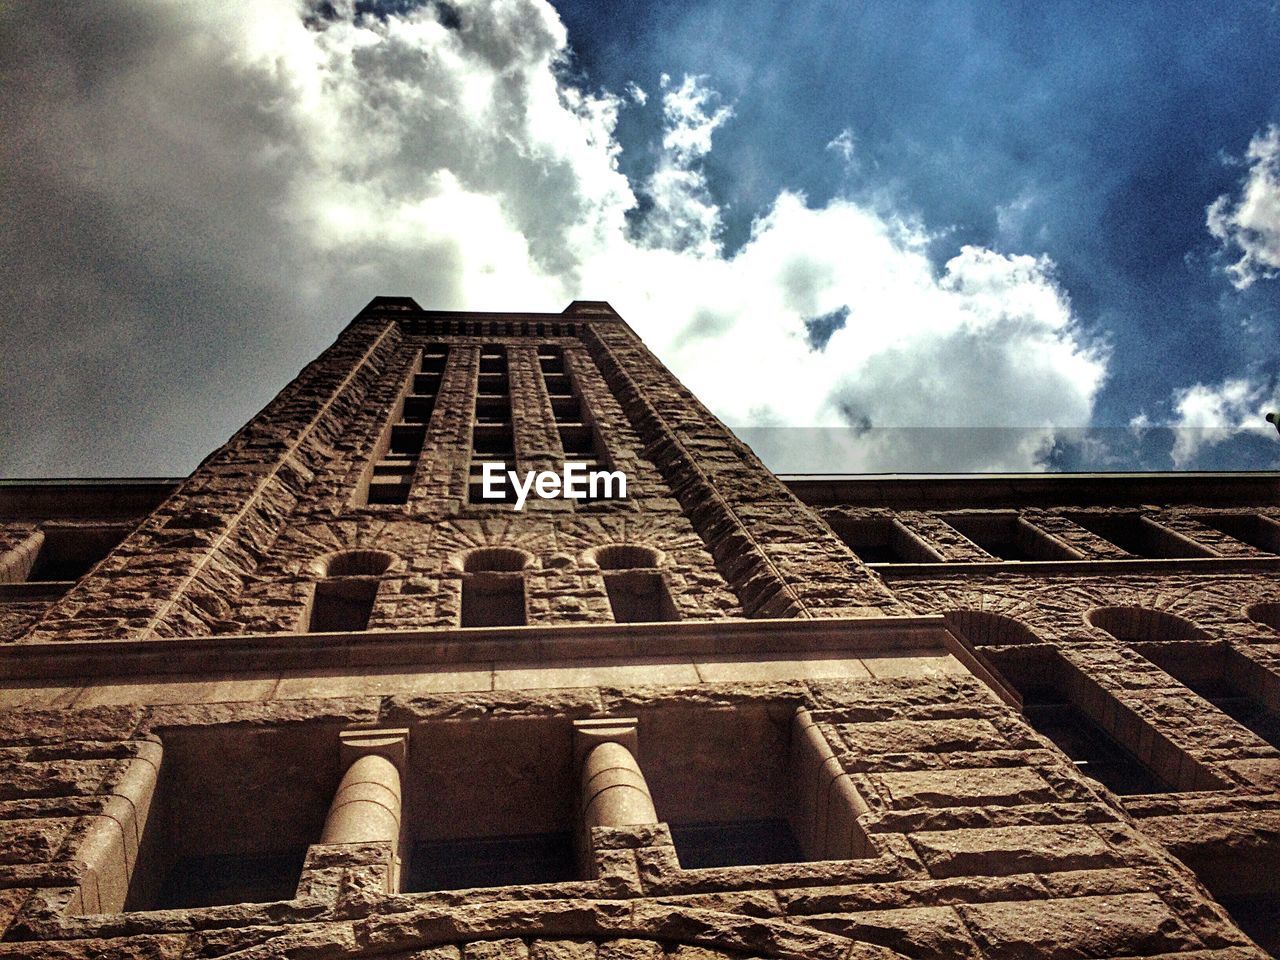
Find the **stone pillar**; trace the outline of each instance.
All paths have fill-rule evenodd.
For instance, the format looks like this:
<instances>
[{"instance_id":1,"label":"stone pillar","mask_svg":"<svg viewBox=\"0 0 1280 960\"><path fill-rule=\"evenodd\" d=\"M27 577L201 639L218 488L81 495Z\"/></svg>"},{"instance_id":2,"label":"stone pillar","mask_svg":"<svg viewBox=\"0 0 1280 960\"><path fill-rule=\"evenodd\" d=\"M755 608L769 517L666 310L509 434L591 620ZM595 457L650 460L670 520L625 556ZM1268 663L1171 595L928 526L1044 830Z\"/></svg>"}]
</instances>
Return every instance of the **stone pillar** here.
<instances>
[{"instance_id":1,"label":"stone pillar","mask_svg":"<svg viewBox=\"0 0 1280 960\"><path fill-rule=\"evenodd\" d=\"M637 721L633 718L575 721L575 755L581 770L581 807L583 823L589 833L592 827L626 827L659 823L649 789L635 757L637 746Z\"/></svg>"},{"instance_id":2,"label":"stone pillar","mask_svg":"<svg viewBox=\"0 0 1280 960\"><path fill-rule=\"evenodd\" d=\"M401 859L402 805L401 776L407 753L408 729L395 729L343 731L340 735L341 758L345 771L329 810L320 840L323 845L350 844L388 844L391 850L392 870L389 885L392 892L398 891Z\"/></svg>"}]
</instances>

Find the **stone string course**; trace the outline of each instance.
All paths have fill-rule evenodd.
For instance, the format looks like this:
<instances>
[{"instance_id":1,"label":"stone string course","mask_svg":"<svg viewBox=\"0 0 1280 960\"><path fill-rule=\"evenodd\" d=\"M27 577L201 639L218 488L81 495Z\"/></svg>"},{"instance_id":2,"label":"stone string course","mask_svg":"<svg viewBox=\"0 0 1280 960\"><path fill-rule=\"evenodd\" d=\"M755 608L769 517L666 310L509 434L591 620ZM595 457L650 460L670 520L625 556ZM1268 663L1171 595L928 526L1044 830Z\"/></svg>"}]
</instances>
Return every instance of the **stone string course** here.
<instances>
[{"instance_id":1,"label":"stone string course","mask_svg":"<svg viewBox=\"0 0 1280 960\"><path fill-rule=\"evenodd\" d=\"M1280 634L1250 615L1251 604L1280 601L1275 556L1203 522L1215 509L1280 519L1279 504L1007 505L1022 522L1081 557L1064 565L1004 563L946 522L951 508L888 509L856 500L808 508L696 400L605 305L576 303L563 315L435 315L397 298L379 298L313 363L72 586L0 583L0 957L152 960L382 957L409 960L733 960L1247 958L1265 957L1210 892L1232 877L1273 895L1280 842L1280 750L1188 689L1168 669L1221 658L1280 712ZM293 898L267 903L126 912L98 909L114 883L99 853L103 836L122 836L122 863L147 858L129 832L138 764L163 744L159 792L179 809L211 809L200 829L223 829L235 790L254 799L244 816L296 831L287 811L337 783L337 734L352 728L408 730L405 821L464 820L490 808L560 789L578 719L636 717L640 768L654 779L656 809L746 791L786 793L806 844L854 853L796 863L685 869L668 823L593 828L579 880L407 894L387 892L395 849L386 843L322 844L314 832ZM459 625L465 551L514 546L533 558L523 574L529 625L612 626L613 607L590 550L612 544L655 547L677 617L723 624L762 620L738 679L680 686L620 647L634 680L470 693L360 694L365 667L339 666L325 682L334 695L250 700L243 692L251 678L225 659L183 702L145 705L132 692L131 658L161 639L191 647L254 635L266 646L305 631L320 561L343 550L384 550L394 559L378 577L368 630L431 631ZM466 500L481 348L505 347L518 469L555 468L563 455L536 347L553 344L611 465L630 477L626 502L532 504L525 513ZM1061 681L1096 723L1173 783L1171 792L1120 797L1086 775L992 686L1019 669ZM788 675L770 617L837 631L851 620L941 616L966 667L937 668L947 651L881 647L825 679ZM425 348L442 342L449 352L407 504L361 504L359 492ZM104 677L18 673L28 653L52 665L106 644L118 658L117 705L35 709L26 703L34 686L81 688ZM1138 513L1206 559L1144 562L1076 522L1085 513ZM835 532L851 521L892 519L940 560L932 564L867 564ZM41 528L96 518L0 517L0 571ZM1141 607L1182 621L1119 614L1107 623L1187 623L1173 641L1154 628L1120 639L1089 620L1097 610ZM793 763L779 782L755 783L756 763L772 749ZM428 801L434 788L453 798L443 811Z\"/></svg>"}]
</instances>

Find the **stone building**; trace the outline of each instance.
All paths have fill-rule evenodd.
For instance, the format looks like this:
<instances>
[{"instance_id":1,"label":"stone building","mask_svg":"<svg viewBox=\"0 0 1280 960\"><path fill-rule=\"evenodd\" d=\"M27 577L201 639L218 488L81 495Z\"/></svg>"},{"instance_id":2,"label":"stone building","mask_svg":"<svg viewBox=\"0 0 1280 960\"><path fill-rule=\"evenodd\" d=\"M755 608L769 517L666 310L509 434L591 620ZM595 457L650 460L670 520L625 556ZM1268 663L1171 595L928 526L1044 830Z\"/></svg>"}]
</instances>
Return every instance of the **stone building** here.
<instances>
[{"instance_id":1,"label":"stone building","mask_svg":"<svg viewBox=\"0 0 1280 960\"><path fill-rule=\"evenodd\" d=\"M378 298L266 408L181 482L7 483L0 498L0 957L622 960L1194 957L1233 960L1277 951L1280 817L1280 502L1274 477L1257 474L1071 477L777 478L673 378L606 303L576 302L560 314L441 314L399 298ZM628 477L627 497L531 498L521 508L484 498L482 463L558 472L568 460Z\"/></svg>"}]
</instances>

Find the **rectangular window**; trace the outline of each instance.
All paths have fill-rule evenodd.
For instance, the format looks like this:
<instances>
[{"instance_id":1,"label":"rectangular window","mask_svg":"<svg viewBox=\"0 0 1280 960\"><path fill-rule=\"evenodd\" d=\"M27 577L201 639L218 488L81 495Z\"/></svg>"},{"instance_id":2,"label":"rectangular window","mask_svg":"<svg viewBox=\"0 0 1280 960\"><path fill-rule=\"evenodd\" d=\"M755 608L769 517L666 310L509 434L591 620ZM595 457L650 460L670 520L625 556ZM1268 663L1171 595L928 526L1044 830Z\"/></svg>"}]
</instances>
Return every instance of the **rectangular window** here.
<instances>
[{"instance_id":1,"label":"rectangular window","mask_svg":"<svg viewBox=\"0 0 1280 960\"><path fill-rule=\"evenodd\" d=\"M353 498L354 506L407 504L411 491L412 483L425 443L448 356L448 348L440 344L428 344L418 360L418 366L393 406L386 429L375 446L370 464L360 482Z\"/></svg>"},{"instance_id":2,"label":"rectangular window","mask_svg":"<svg viewBox=\"0 0 1280 960\"><path fill-rule=\"evenodd\" d=\"M525 588L525 577L519 573L478 572L464 575L462 586L461 609L461 627L521 626L527 623Z\"/></svg>"},{"instance_id":3,"label":"rectangular window","mask_svg":"<svg viewBox=\"0 0 1280 960\"><path fill-rule=\"evenodd\" d=\"M679 620L679 616L672 600L668 586L659 570L632 570L606 571L603 575L607 593L615 622L663 622Z\"/></svg>"},{"instance_id":4,"label":"rectangular window","mask_svg":"<svg viewBox=\"0 0 1280 960\"><path fill-rule=\"evenodd\" d=\"M377 577L331 577L319 581L315 587L307 628L309 632L353 632L367 630L379 584Z\"/></svg>"},{"instance_id":5,"label":"rectangular window","mask_svg":"<svg viewBox=\"0 0 1280 960\"><path fill-rule=\"evenodd\" d=\"M837 812L840 800L820 790L814 773L821 770L821 788L830 786L831 754L814 758L806 736L815 732L798 723L780 723L770 706L745 704L731 709L659 709L641 718L641 767L650 788L659 820L669 823L681 866L686 869L770 864L865 855L854 811ZM834 841L837 820L844 824L847 837L857 834L861 840L853 845ZM814 829L815 819L822 821L822 829Z\"/></svg>"},{"instance_id":6,"label":"rectangular window","mask_svg":"<svg viewBox=\"0 0 1280 960\"><path fill-rule=\"evenodd\" d=\"M1217 530L1235 539L1266 553L1280 554L1280 523L1258 514L1241 514L1216 513L1196 515L1195 519L1201 524Z\"/></svg>"},{"instance_id":7,"label":"rectangular window","mask_svg":"<svg viewBox=\"0 0 1280 960\"><path fill-rule=\"evenodd\" d=\"M50 522L40 528L40 542L24 578L30 582L75 581L84 576L126 537L130 529L125 526L64 525Z\"/></svg>"},{"instance_id":8,"label":"rectangular window","mask_svg":"<svg viewBox=\"0 0 1280 960\"><path fill-rule=\"evenodd\" d=\"M1014 511L982 512L941 514L941 519L992 556L1005 561L1051 561L1079 559L1080 554L1055 540L1018 516Z\"/></svg>"},{"instance_id":9,"label":"rectangular window","mask_svg":"<svg viewBox=\"0 0 1280 960\"><path fill-rule=\"evenodd\" d=\"M1215 789L1221 786L1216 776L1195 762L1144 719L1066 661L1057 651L1022 647L983 651L983 656L1007 685L1021 697L1023 715L1035 730L1058 746L1075 764L1079 770L1121 796L1177 791Z\"/></svg>"},{"instance_id":10,"label":"rectangular window","mask_svg":"<svg viewBox=\"0 0 1280 960\"><path fill-rule=\"evenodd\" d=\"M1167 642L1134 645L1140 653L1186 687L1271 745L1280 749L1280 678L1225 643L1198 643Z\"/></svg>"},{"instance_id":11,"label":"rectangular window","mask_svg":"<svg viewBox=\"0 0 1280 960\"><path fill-rule=\"evenodd\" d=\"M892 517L877 517L853 519L833 517L828 520L834 532L864 563L925 563L938 562L941 558L916 538Z\"/></svg>"},{"instance_id":12,"label":"rectangular window","mask_svg":"<svg viewBox=\"0 0 1280 960\"><path fill-rule=\"evenodd\" d=\"M403 886L410 891L450 890L514 885L556 883L575 880L578 876L572 833L560 833L419 842L411 847L409 866Z\"/></svg>"},{"instance_id":13,"label":"rectangular window","mask_svg":"<svg viewBox=\"0 0 1280 960\"><path fill-rule=\"evenodd\" d=\"M130 884L126 911L191 908L293 899L308 846L317 841L340 774L332 737L325 727L256 728L207 728L192 732L175 731L164 734L164 760Z\"/></svg>"},{"instance_id":14,"label":"rectangular window","mask_svg":"<svg viewBox=\"0 0 1280 960\"><path fill-rule=\"evenodd\" d=\"M1216 556L1213 551L1181 536L1136 512L1114 513L1093 513L1082 512L1068 514L1069 519L1138 558L1183 558Z\"/></svg>"},{"instance_id":15,"label":"rectangular window","mask_svg":"<svg viewBox=\"0 0 1280 960\"><path fill-rule=\"evenodd\" d=\"M567 721L562 717L543 717L491 718L478 723L437 722L424 724L413 732L412 769L405 781L407 820L404 850L408 853L401 889L404 893L528 884L558 883L580 879L574 844L576 780Z\"/></svg>"}]
</instances>

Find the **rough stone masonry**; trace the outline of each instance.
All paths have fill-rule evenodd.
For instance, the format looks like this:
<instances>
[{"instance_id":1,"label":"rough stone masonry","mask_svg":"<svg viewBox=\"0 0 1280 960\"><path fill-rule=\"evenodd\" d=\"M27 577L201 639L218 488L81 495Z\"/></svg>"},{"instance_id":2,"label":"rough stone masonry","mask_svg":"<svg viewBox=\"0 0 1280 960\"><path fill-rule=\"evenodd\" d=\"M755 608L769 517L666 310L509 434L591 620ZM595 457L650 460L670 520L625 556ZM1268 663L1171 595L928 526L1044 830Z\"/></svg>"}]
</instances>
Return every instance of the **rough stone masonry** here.
<instances>
[{"instance_id":1,"label":"rough stone masonry","mask_svg":"<svg viewBox=\"0 0 1280 960\"><path fill-rule=\"evenodd\" d=\"M384 296L370 303L319 358L185 480L0 484L0 957L634 960L1187 957L1239 960L1280 951L1280 489L1269 474L779 479L667 371L606 302L574 302L561 314L440 313ZM569 461L627 477L626 497L484 497L484 470L560 473Z\"/></svg>"}]
</instances>

